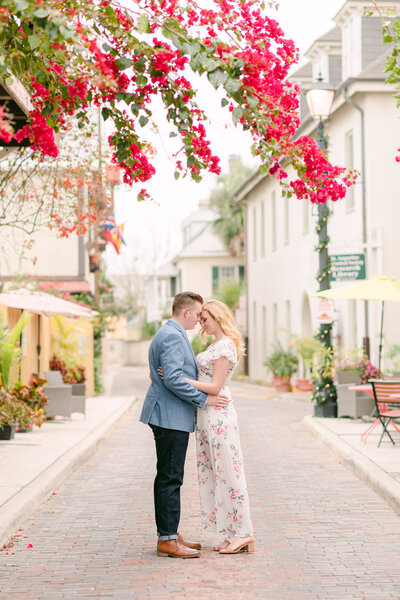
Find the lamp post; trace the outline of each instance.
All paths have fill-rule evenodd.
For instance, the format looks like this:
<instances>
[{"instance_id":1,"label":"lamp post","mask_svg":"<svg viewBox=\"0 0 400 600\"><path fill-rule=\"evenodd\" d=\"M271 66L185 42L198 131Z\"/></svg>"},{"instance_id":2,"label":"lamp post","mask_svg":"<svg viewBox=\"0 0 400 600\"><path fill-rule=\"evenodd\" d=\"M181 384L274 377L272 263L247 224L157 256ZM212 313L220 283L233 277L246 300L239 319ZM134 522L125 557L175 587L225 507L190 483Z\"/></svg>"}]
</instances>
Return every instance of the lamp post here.
<instances>
[{"instance_id":1,"label":"lamp post","mask_svg":"<svg viewBox=\"0 0 400 600\"><path fill-rule=\"evenodd\" d=\"M320 76L311 89L307 91L306 97L310 113L313 119L318 122L316 140L319 147L323 150L327 150L327 141L324 132L324 123L329 117L333 101L335 91L333 87L328 83L323 82ZM318 223L317 227L318 237L319 269L319 289L322 291L330 288L330 264L328 252L328 235L327 226L329 210L325 204L318 204ZM326 329L325 325L321 325L321 339L327 347L331 346L330 328Z\"/></svg>"}]
</instances>

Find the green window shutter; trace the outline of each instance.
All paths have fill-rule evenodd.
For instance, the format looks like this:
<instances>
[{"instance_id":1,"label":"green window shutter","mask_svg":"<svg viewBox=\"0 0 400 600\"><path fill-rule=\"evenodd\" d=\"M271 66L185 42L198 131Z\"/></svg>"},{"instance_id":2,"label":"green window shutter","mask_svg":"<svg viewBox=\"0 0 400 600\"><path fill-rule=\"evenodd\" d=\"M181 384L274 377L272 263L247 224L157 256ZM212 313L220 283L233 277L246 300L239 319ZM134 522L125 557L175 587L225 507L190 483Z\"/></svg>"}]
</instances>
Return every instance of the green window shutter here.
<instances>
[{"instance_id":1,"label":"green window shutter","mask_svg":"<svg viewBox=\"0 0 400 600\"><path fill-rule=\"evenodd\" d=\"M239 279L240 281L244 281L245 277L245 266L243 265L239 265Z\"/></svg>"},{"instance_id":2,"label":"green window shutter","mask_svg":"<svg viewBox=\"0 0 400 600\"><path fill-rule=\"evenodd\" d=\"M218 287L219 281L219 267L217 266L213 266L212 269L212 289L213 293L215 292Z\"/></svg>"}]
</instances>

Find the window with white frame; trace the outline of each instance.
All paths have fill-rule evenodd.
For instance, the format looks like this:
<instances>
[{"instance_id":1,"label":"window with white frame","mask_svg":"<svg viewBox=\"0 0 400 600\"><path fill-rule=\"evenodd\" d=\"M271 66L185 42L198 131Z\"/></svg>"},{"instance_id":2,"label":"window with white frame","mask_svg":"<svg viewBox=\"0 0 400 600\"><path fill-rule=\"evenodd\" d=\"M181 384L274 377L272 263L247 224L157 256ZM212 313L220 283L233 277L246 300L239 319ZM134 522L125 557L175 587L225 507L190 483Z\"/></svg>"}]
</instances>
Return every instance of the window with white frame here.
<instances>
[{"instance_id":1,"label":"window with white frame","mask_svg":"<svg viewBox=\"0 0 400 600\"><path fill-rule=\"evenodd\" d=\"M308 199L304 199L302 200L301 200L303 204L302 219L302 229L303 235L305 235L309 233L310 220L310 203Z\"/></svg>"},{"instance_id":2,"label":"window with white frame","mask_svg":"<svg viewBox=\"0 0 400 600\"><path fill-rule=\"evenodd\" d=\"M354 138L353 129L345 133L345 164L348 169L354 169ZM346 212L350 212L354 211L355 207L355 197L354 186L349 187L351 188L347 188L345 200Z\"/></svg>"},{"instance_id":3,"label":"window with white frame","mask_svg":"<svg viewBox=\"0 0 400 600\"><path fill-rule=\"evenodd\" d=\"M257 211L256 207L253 207L253 260L256 261L257 259Z\"/></svg>"},{"instance_id":4,"label":"window with white frame","mask_svg":"<svg viewBox=\"0 0 400 600\"><path fill-rule=\"evenodd\" d=\"M285 305L286 315L286 327L287 341L289 344L290 339L291 327L291 304L290 300L287 300Z\"/></svg>"},{"instance_id":5,"label":"window with white frame","mask_svg":"<svg viewBox=\"0 0 400 600\"><path fill-rule=\"evenodd\" d=\"M277 246L277 225L276 202L276 193L274 190L271 195L271 233L272 251L276 250Z\"/></svg>"},{"instance_id":6,"label":"window with white frame","mask_svg":"<svg viewBox=\"0 0 400 600\"><path fill-rule=\"evenodd\" d=\"M212 288L213 294L224 281L233 279L237 281L244 281L244 266L240 265L228 265L224 266L212 266Z\"/></svg>"},{"instance_id":7,"label":"window with white frame","mask_svg":"<svg viewBox=\"0 0 400 600\"><path fill-rule=\"evenodd\" d=\"M288 244L290 240L290 226L289 217L290 219L289 210L289 199L286 195L283 199L284 207L284 244Z\"/></svg>"},{"instance_id":8,"label":"window with white frame","mask_svg":"<svg viewBox=\"0 0 400 600\"><path fill-rule=\"evenodd\" d=\"M276 344L278 340L278 307L277 303L273 303L273 338L274 344Z\"/></svg>"},{"instance_id":9,"label":"window with white frame","mask_svg":"<svg viewBox=\"0 0 400 600\"><path fill-rule=\"evenodd\" d=\"M264 200L262 200L261 205L260 225L261 231L261 257L265 257L265 207Z\"/></svg>"},{"instance_id":10,"label":"window with white frame","mask_svg":"<svg viewBox=\"0 0 400 600\"><path fill-rule=\"evenodd\" d=\"M266 357L267 353L267 324L266 305L262 306L262 349L263 357L262 355L263 361Z\"/></svg>"}]
</instances>

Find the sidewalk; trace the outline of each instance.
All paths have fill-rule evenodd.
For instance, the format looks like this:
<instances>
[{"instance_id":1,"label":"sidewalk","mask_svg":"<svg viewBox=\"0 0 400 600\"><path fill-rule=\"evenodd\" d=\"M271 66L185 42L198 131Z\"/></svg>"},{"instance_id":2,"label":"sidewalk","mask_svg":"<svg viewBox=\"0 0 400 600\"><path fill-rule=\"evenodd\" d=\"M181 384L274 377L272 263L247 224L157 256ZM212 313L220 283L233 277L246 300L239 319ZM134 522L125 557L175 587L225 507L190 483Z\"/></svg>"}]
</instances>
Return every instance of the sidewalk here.
<instances>
[{"instance_id":1,"label":"sidewalk","mask_svg":"<svg viewBox=\"0 0 400 600\"><path fill-rule=\"evenodd\" d=\"M119 397L101 396L87 399L87 409L86 420L82 415L73 414L72 419L58 419L44 423L40 429L36 427L29 433L17 433L12 441L0 441L0 548L8 541L10 537L47 497L77 468L96 452L98 445L109 433L136 400L132 397Z\"/></svg>"},{"instance_id":2,"label":"sidewalk","mask_svg":"<svg viewBox=\"0 0 400 600\"><path fill-rule=\"evenodd\" d=\"M365 483L386 500L395 511L400 514L400 437L398 433L392 433L393 427L390 428L390 432L395 442L394 446L386 436L384 437L381 446L377 448L382 429L380 423L369 436L365 445L361 440L361 435L367 428L370 423L365 421L342 418L336 419L326 419L318 418L308 415L303 420L304 427L323 443L341 460L342 464L351 470Z\"/></svg>"}]
</instances>

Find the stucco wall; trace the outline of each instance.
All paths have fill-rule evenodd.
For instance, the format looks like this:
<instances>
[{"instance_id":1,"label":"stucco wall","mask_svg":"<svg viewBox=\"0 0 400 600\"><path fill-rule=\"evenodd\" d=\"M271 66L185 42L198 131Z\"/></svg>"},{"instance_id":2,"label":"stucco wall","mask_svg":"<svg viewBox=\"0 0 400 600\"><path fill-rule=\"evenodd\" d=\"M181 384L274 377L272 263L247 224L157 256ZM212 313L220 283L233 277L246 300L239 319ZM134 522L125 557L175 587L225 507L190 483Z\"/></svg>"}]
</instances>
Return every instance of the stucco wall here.
<instances>
[{"instance_id":1,"label":"stucco wall","mask_svg":"<svg viewBox=\"0 0 400 600\"><path fill-rule=\"evenodd\" d=\"M214 257L188 258L180 259L177 266L181 273L181 282L180 291L186 291L188 290L196 292L202 295L204 299L212 298L212 266L236 266L244 264L244 257L221 256L222 257Z\"/></svg>"},{"instance_id":2,"label":"stucco wall","mask_svg":"<svg viewBox=\"0 0 400 600\"><path fill-rule=\"evenodd\" d=\"M315 279L318 263L314 248L317 244L317 235L314 230L316 216L311 218L308 233L303 232L303 203L295 198L289 199L289 243L284 243L284 203L277 184L268 177L249 193L246 219L249 328L249 355L250 375L258 379L265 378L264 357L269 353L276 338L285 343L287 339L286 329L289 319L291 332L305 335L310 328L307 322L307 297L319 289ZM389 90L385 93L355 94L355 100L365 109L366 161L366 187L368 240L367 257L367 278L376 275L390 275L400 279L400 264L398 260L400 245L398 226L400 215L398 196L400 170L395 158L400 136L400 116ZM360 178L354 189L354 210L349 211L345 200L333 205L333 215L329 221L330 253L344 254L363 251L362 238L362 187ZM329 155L332 163L345 165L345 134L352 130L354 138L354 167L361 170L361 129L359 112L347 104L336 111L326 129L329 139ZM335 301L335 341L346 347L361 346L364 333L364 303L360 301ZM386 303L384 330L388 341L400 343L399 317L400 304ZM377 361L377 337L380 321L380 302L369 303L372 360ZM272 194L274 190L276 195L277 229L276 251L272 249ZM261 204L264 200L265 257L261 256ZM311 314L311 329L315 330L318 325L315 318L315 299L311 298L309 306ZM277 323L274 327L274 303L277 311ZM287 318L287 301L290 301L290 319ZM254 239L256 235L256 253L254 257ZM332 283L333 288L344 283Z\"/></svg>"}]
</instances>

